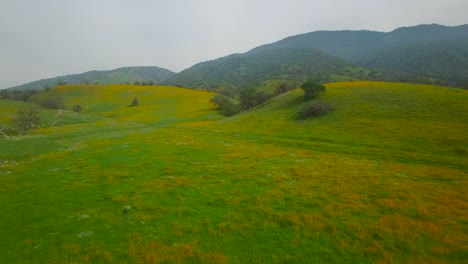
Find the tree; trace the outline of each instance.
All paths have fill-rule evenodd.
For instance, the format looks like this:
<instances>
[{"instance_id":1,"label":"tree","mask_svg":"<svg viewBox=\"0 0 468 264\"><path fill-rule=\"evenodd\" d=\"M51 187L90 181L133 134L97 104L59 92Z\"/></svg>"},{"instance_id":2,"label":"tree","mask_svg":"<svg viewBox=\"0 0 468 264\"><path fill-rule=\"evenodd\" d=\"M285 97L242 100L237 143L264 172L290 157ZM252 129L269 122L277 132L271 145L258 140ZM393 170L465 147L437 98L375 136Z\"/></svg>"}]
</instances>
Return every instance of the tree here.
<instances>
[{"instance_id":1,"label":"tree","mask_svg":"<svg viewBox=\"0 0 468 264\"><path fill-rule=\"evenodd\" d=\"M141 85L141 82L140 81L136 81L135 80L134 85Z\"/></svg>"},{"instance_id":2,"label":"tree","mask_svg":"<svg viewBox=\"0 0 468 264\"><path fill-rule=\"evenodd\" d=\"M245 110L248 109L258 106L266 102L271 99L272 95L266 93L262 91L258 91L257 92L255 88L249 88L242 90L239 95L240 103L241 108Z\"/></svg>"},{"instance_id":3,"label":"tree","mask_svg":"<svg viewBox=\"0 0 468 264\"><path fill-rule=\"evenodd\" d=\"M73 111L78 113L82 112L82 108L83 109L81 105L73 105L72 110Z\"/></svg>"},{"instance_id":4,"label":"tree","mask_svg":"<svg viewBox=\"0 0 468 264\"><path fill-rule=\"evenodd\" d=\"M37 105L33 104L27 104L27 105L20 109L17 113L15 121L16 121L19 129L23 135L27 133L31 128L36 127L40 120L40 109Z\"/></svg>"},{"instance_id":5,"label":"tree","mask_svg":"<svg viewBox=\"0 0 468 264\"><path fill-rule=\"evenodd\" d=\"M129 106L135 106L139 105L139 101L137 97L135 97L132 101L131 105Z\"/></svg>"},{"instance_id":6,"label":"tree","mask_svg":"<svg viewBox=\"0 0 468 264\"><path fill-rule=\"evenodd\" d=\"M325 86L322 85L318 83L311 81L306 81L301 85L301 89L305 90L304 91L304 98L308 100L311 99L315 98L318 94L318 93L323 92L326 90Z\"/></svg>"},{"instance_id":7,"label":"tree","mask_svg":"<svg viewBox=\"0 0 468 264\"><path fill-rule=\"evenodd\" d=\"M239 106L233 103L230 98L223 95L217 95L209 100L216 105L218 111L224 115L227 116L231 116L238 113L239 111Z\"/></svg>"}]
</instances>

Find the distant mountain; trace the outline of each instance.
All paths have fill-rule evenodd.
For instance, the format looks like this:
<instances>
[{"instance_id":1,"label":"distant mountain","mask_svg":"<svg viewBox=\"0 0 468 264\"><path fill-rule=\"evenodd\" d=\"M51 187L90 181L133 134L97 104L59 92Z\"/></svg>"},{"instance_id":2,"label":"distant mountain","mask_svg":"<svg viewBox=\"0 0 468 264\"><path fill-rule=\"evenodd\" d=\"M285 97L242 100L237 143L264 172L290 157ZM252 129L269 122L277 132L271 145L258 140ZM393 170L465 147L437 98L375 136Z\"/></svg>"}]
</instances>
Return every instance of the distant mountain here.
<instances>
[{"instance_id":1,"label":"distant mountain","mask_svg":"<svg viewBox=\"0 0 468 264\"><path fill-rule=\"evenodd\" d=\"M161 83L176 73L166 69L153 66L141 66L139 67L127 67L103 71L91 71L80 74L67 75L63 76L39 80L21 85L9 88L15 90L23 90L42 89L48 86L54 86L60 83L76 84L83 83L117 84L129 82L132 83L137 81L142 82L148 82L152 81L157 84Z\"/></svg>"},{"instance_id":2,"label":"distant mountain","mask_svg":"<svg viewBox=\"0 0 468 264\"><path fill-rule=\"evenodd\" d=\"M219 87L238 88L259 85L263 82L270 81L282 81L294 84L298 84L307 79L313 79L320 82L328 82L336 80L351 80L367 78L371 75L378 76L378 72L363 68L359 68L335 56L330 55L314 47L308 46L297 47L293 45L289 46L280 46L273 45L256 48L244 54L234 54L214 60L197 64L168 79L165 83L166 84L191 88L202 88L210 90L215 90Z\"/></svg>"},{"instance_id":3,"label":"distant mountain","mask_svg":"<svg viewBox=\"0 0 468 264\"><path fill-rule=\"evenodd\" d=\"M320 31L289 37L277 42L257 47L244 54L234 54L219 59L198 64L170 78L165 82L168 84L194 88L212 88L217 86L240 87L268 80L295 80L314 79L322 82L338 80L355 79L393 80L421 82L433 82L458 86L468 86L468 25L450 27L432 24L400 28L388 33L369 31Z\"/></svg>"},{"instance_id":4,"label":"distant mountain","mask_svg":"<svg viewBox=\"0 0 468 264\"><path fill-rule=\"evenodd\" d=\"M321 50L328 54L341 58L350 63L368 67L395 74L401 77L423 81L436 81L451 85L459 85L468 84L468 25L450 27L433 24L400 28L388 33L365 31L321 31L304 34L287 38L271 45L286 47L313 47Z\"/></svg>"}]
</instances>

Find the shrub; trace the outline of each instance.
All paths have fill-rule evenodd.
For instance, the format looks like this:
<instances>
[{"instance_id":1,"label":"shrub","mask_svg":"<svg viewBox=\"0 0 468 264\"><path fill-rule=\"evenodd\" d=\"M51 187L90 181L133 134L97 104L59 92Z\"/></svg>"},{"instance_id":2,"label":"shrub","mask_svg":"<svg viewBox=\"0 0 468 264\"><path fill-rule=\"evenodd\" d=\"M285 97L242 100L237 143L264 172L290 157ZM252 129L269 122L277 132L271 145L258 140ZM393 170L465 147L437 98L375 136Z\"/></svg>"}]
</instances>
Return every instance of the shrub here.
<instances>
[{"instance_id":1,"label":"shrub","mask_svg":"<svg viewBox=\"0 0 468 264\"><path fill-rule=\"evenodd\" d=\"M81 105L73 105L72 110L73 111L78 113L82 112L82 108L83 109Z\"/></svg>"},{"instance_id":2,"label":"shrub","mask_svg":"<svg viewBox=\"0 0 468 264\"><path fill-rule=\"evenodd\" d=\"M302 111L299 116L301 118L313 117L318 116L326 115L334 109L332 105L331 104L320 101L318 101L313 104L308 106L304 109Z\"/></svg>"},{"instance_id":3,"label":"shrub","mask_svg":"<svg viewBox=\"0 0 468 264\"><path fill-rule=\"evenodd\" d=\"M132 101L130 106L135 106L139 105L139 99L135 97Z\"/></svg>"},{"instance_id":4,"label":"shrub","mask_svg":"<svg viewBox=\"0 0 468 264\"><path fill-rule=\"evenodd\" d=\"M65 107L64 101L63 97L55 95L51 95L37 100L35 100L37 104L46 108L53 109L64 109Z\"/></svg>"},{"instance_id":5,"label":"shrub","mask_svg":"<svg viewBox=\"0 0 468 264\"><path fill-rule=\"evenodd\" d=\"M133 208L129 205L124 205L126 206L123 206L121 210L123 214L128 214L132 209Z\"/></svg>"}]
</instances>

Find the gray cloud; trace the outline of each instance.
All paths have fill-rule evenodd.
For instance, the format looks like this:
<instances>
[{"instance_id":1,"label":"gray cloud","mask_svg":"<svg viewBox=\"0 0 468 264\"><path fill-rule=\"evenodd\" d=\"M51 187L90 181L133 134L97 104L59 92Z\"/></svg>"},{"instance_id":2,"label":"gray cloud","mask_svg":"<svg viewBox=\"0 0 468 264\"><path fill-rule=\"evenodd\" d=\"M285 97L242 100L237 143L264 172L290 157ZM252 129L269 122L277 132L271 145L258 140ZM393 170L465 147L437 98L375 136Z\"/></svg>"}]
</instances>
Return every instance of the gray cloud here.
<instances>
[{"instance_id":1,"label":"gray cloud","mask_svg":"<svg viewBox=\"0 0 468 264\"><path fill-rule=\"evenodd\" d=\"M436 23L447 25L467 24L468 0L356 0L352 1L336 0L323 1L307 0L196 0L79 0L0 0L0 89L39 79L97 69L111 69L124 66L153 65L179 71L199 62L217 58L231 53L244 52L256 46L278 40L288 36L318 30L363 29L389 31L399 27L419 24Z\"/></svg>"}]
</instances>

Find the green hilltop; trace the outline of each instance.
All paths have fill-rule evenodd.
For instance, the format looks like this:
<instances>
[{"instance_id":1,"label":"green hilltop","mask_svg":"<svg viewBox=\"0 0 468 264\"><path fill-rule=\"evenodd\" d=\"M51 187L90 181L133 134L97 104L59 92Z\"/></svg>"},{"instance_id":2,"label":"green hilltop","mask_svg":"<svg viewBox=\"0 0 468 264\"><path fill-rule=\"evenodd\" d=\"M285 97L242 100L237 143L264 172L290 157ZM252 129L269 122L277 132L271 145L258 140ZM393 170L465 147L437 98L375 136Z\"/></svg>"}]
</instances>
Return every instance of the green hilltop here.
<instances>
[{"instance_id":1,"label":"green hilltop","mask_svg":"<svg viewBox=\"0 0 468 264\"><path fill-rule=\"evenodd\" d=\"M0 200L3 206L0 221L0 263L323 263L430 262L463 264L466 259L466 210L468 203L465 194L467 175L468 90L435 86L381 82L341 82L326 84L326 92L311 101L305 101L301 89L289 91L260 106L228 118L220 116L209 101L215 93L163 86L105 85L64 85L39 93L29 100L54 95L63 97L67 109L76 104L82 105L84 111L77 113L66 110L41 110L45 124L20 137L0 138ZM335 109L327 115L298 120L298 113L306 106L320 100L332 104ZM13 126L12 119L25 102L0 100L0 126ZM129 106L134 98L139 98L139 105Z\"/></svg>"},{"instance_id":2,"label":"green hilltop","mask_svg":"<svg viewBox=\"0 0 468 264\"><path fill-rule=\"evenodd\" d=\"M161 83L176 73L172 72L172 71L154 66L141 66L137 67L125 67L112 70L96 71L89 71L84 73L78 74L67 75L35 81L9 88L11 90L41 90L45 88L63 84L81 84L85 83L90 84L119 84L139 82L146 82Z\"/></svg>"}]
</instances>

